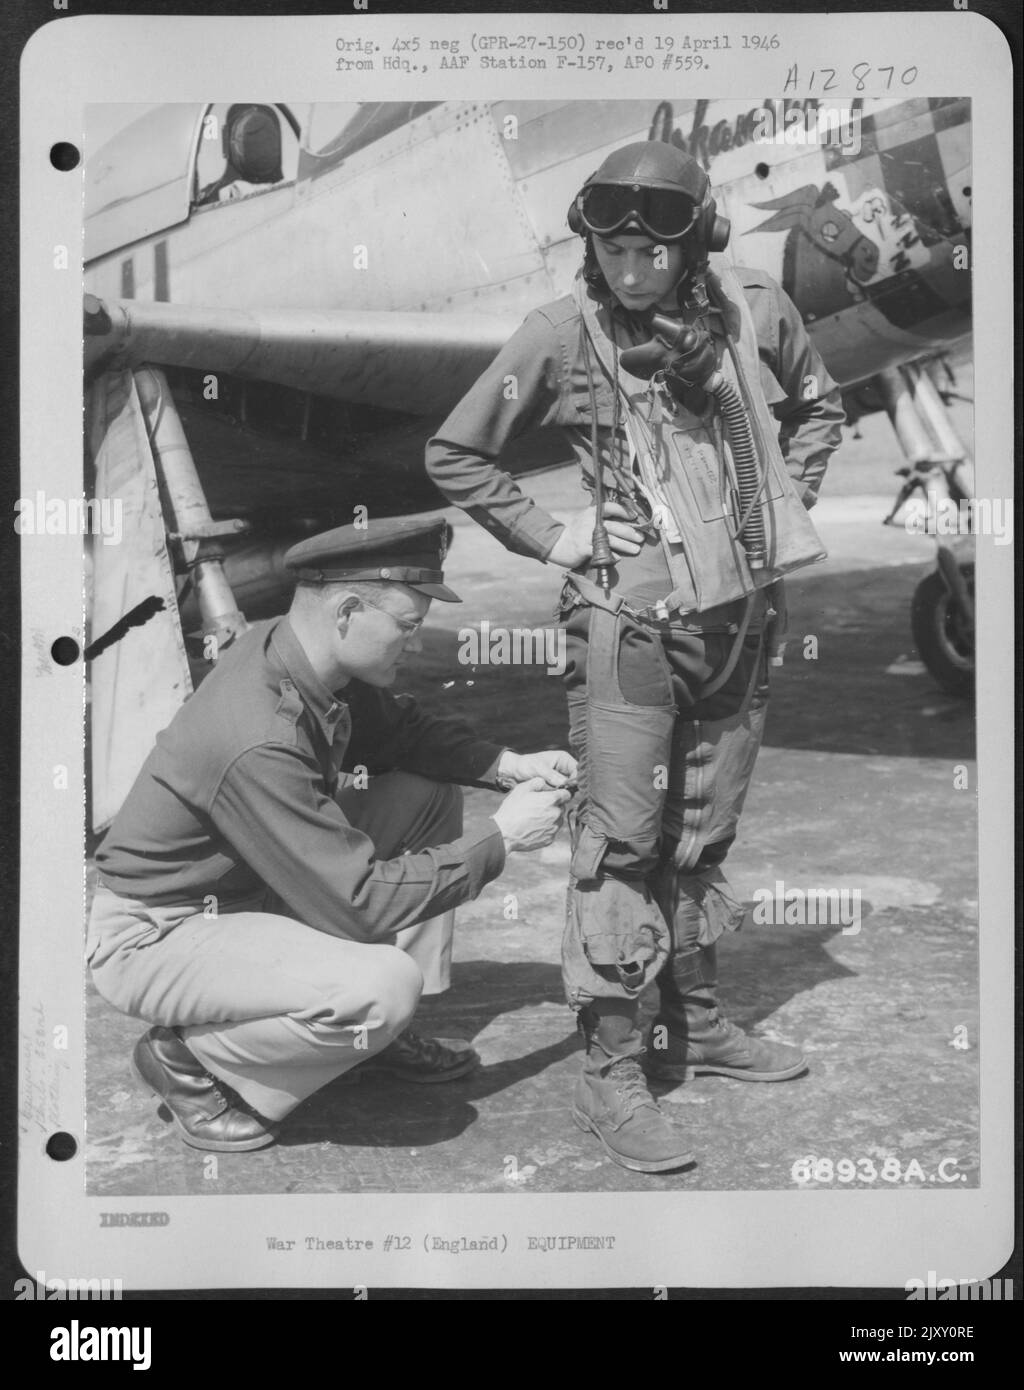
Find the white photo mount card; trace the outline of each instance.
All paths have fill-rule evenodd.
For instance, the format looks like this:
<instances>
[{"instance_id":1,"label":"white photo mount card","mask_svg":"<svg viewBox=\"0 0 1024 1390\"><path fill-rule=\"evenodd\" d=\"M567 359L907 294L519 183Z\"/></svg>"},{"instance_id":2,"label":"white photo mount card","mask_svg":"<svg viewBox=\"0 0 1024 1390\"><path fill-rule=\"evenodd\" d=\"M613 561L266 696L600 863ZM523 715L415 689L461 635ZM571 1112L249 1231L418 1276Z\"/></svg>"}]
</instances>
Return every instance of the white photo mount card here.
<instances>
[{"instance_id":1,"label":"white photo mount card","mask_svg":"<svg viewBox=\"0 0 1024 1390\"><path fill-rule=\"evenodd\" d=\"M558 14L63 17L36 32L21 60L21 469L22 695L18 1253L35 1297L174 1289L651 1289L893 1288L912 1298L993 1297L1012 1244L1013 1176L1012 575L1011 52L991 20L957 9L928 15ZM768 420L829 557L788 577L789 640L782 665L781 591L758 580L786 517L762 475ZM750 581L737 621L676 608L650 577L679 556L697 573L712 526ZM612 558L584 574L593 545L590 427L626 444L601 473ZM666 420L677 421L674 473L659 470ZM473 737L426 725L445 714L469 721Z\"/></svg>"}]
</instances>

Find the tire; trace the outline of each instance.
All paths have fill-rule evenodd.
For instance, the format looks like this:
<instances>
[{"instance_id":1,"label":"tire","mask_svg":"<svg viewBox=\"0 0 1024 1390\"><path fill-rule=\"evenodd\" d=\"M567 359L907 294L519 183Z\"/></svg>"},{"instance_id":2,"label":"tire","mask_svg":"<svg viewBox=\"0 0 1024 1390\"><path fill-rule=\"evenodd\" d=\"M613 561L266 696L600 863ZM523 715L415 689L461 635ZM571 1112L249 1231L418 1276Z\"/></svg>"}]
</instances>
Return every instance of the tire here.
<instances>
[{"instance_id":1,"label":"tire","mask_svg":"<svg viewBox=\"0 0 1024 1390\"><path fill-rule=\"evenodd\" d=\"M973 696L975 677L974 632L954 603L940 573L936 570L929 574L916 588L912 602L911 619L912 635L920 658L942 689L955 696L968 697ZM973 599L974 587L974 563L960 564L960 572Z\"/></svg>"}]
</instances>

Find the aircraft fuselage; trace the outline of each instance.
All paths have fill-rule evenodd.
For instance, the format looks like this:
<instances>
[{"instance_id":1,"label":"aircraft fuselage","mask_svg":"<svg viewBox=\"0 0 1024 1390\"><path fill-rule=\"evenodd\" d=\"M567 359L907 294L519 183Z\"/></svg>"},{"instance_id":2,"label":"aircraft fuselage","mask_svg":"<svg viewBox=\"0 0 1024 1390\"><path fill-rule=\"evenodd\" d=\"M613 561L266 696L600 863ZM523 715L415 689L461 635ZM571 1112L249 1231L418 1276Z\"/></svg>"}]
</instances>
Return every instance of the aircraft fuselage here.
<instances>
[{"instance_id":1,"label":"aircraft fuselage","mask_svg":"<svg viewBox=\"0 0 1024 1390\"><path fill-rule=\"evenodd\" d=\"M580 244L564 220L571 196L610 149L632 140L662 137L704 162L732 232L727 256L771 273L795 300L832 374L846 387L963 338L970 328L970 115L967 101L915 99L828 104L815 101L631 101L544 103L446 103L359 108L345 126L346 108L311 107L301 129L293 177L262 187L249 184L242 197L197 207L195 169L214 108L192 107L193 136L172 145L176 176L187 193L152 234L105 249L87 263L86 288L105 299L152 299L199 306L392 312L443 311L517 317L567 291L580 260ZM341 129L321 150L312 148L334 109ZM121 200L125 228L131 230L131 195ZM139 185L158 184L161 171L149 168Z\"/></svg>"}]
</instances>

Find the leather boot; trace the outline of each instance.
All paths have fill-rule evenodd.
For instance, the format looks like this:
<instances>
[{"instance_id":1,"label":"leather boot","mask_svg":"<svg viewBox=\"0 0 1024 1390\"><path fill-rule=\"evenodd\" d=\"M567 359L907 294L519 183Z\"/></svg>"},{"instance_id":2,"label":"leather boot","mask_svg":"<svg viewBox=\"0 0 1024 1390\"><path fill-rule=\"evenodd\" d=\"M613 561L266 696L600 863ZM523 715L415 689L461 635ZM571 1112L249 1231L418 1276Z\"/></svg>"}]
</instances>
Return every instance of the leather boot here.
<instances>
[{"instance_id":1,"label":"leather boot","mask_svg":"<svg viewBox=\"0 0 1024 1390\"><path fill-rule=\"evenodd\" d=\"M245 1151L261 1148L275 1142L279 1126L259 1116L204 1070L174 1029L154 1027L138 1041L133 1052L133 1063L140 1078L166 1106L183 1141L191 1147L216 1152Z\"/></svg>"},{"instance_id":2,"label":"leather boot","mask_svg":"<svg viewBox=\"0 0 1024 1390\"><path fill-rule=\"evenodd\" d=\"M695 1159L649 1093L640 1062L643 1051L641 1032L637 1025L638 1005L624 1001L598 1000L580 1011L580 1025L586 1044L586 1054L574 1098L572 1116L579 1128L595 1135L608 1155L619 1165L638 1172L662 1172L692 1164Z\"/></svg>"},{"instance_id":3,"label":"leather boot","mask_svg":"<svg viewBox=\"0 0 1024 1390\"><path fill-rule=\"evenodd\" d=\"M717 1004L717 952L714 944L675 955L658 978L661 1007L651 1029L646 1060L647 1075L660 1080L681 1082L701 1074L716 1074L749 1081L779 1081L795 1077L808 1069L806 1060L798 1047L751 1037L722 1017Z\"/></svg>"},{"instance_id":4,"label":"leather boot","mask_svg":"<svg viewBox=\"0 0 1024 1390\"><path fill-rule=\"evenodd\" d=\"M460 1078L479 1067L480 1056L467 1041L461 1039L424 1037L407 1028L383 1050L360 1065L350 1074L355 1078L375 1072L387 1073L401 1080L421 1084L443 1083Z\"/></svg>"}]
</instances>

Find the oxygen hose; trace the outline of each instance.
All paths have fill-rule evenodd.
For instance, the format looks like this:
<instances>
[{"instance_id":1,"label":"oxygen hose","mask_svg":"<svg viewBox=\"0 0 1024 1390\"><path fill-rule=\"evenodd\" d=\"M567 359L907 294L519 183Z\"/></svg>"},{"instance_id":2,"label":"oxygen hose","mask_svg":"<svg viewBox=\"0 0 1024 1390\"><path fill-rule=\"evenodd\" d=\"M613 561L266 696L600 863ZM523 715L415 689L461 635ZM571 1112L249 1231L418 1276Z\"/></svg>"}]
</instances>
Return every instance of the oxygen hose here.
<instances>
[{"instance_id":1,"label":"oxygen hose","mask_svg":"<svg viewBox=\"0 0 1024 1390\"><path fill-rule=\"evenodd\" d=\"M755 446L745 408L737 389L717 370L702 386L718 401L726 425L736 477L741 516L738 531L751 569L763 569L767 562L767 548L763 512L758 503L762 489Z\"/></svg>"}]
</instances>

